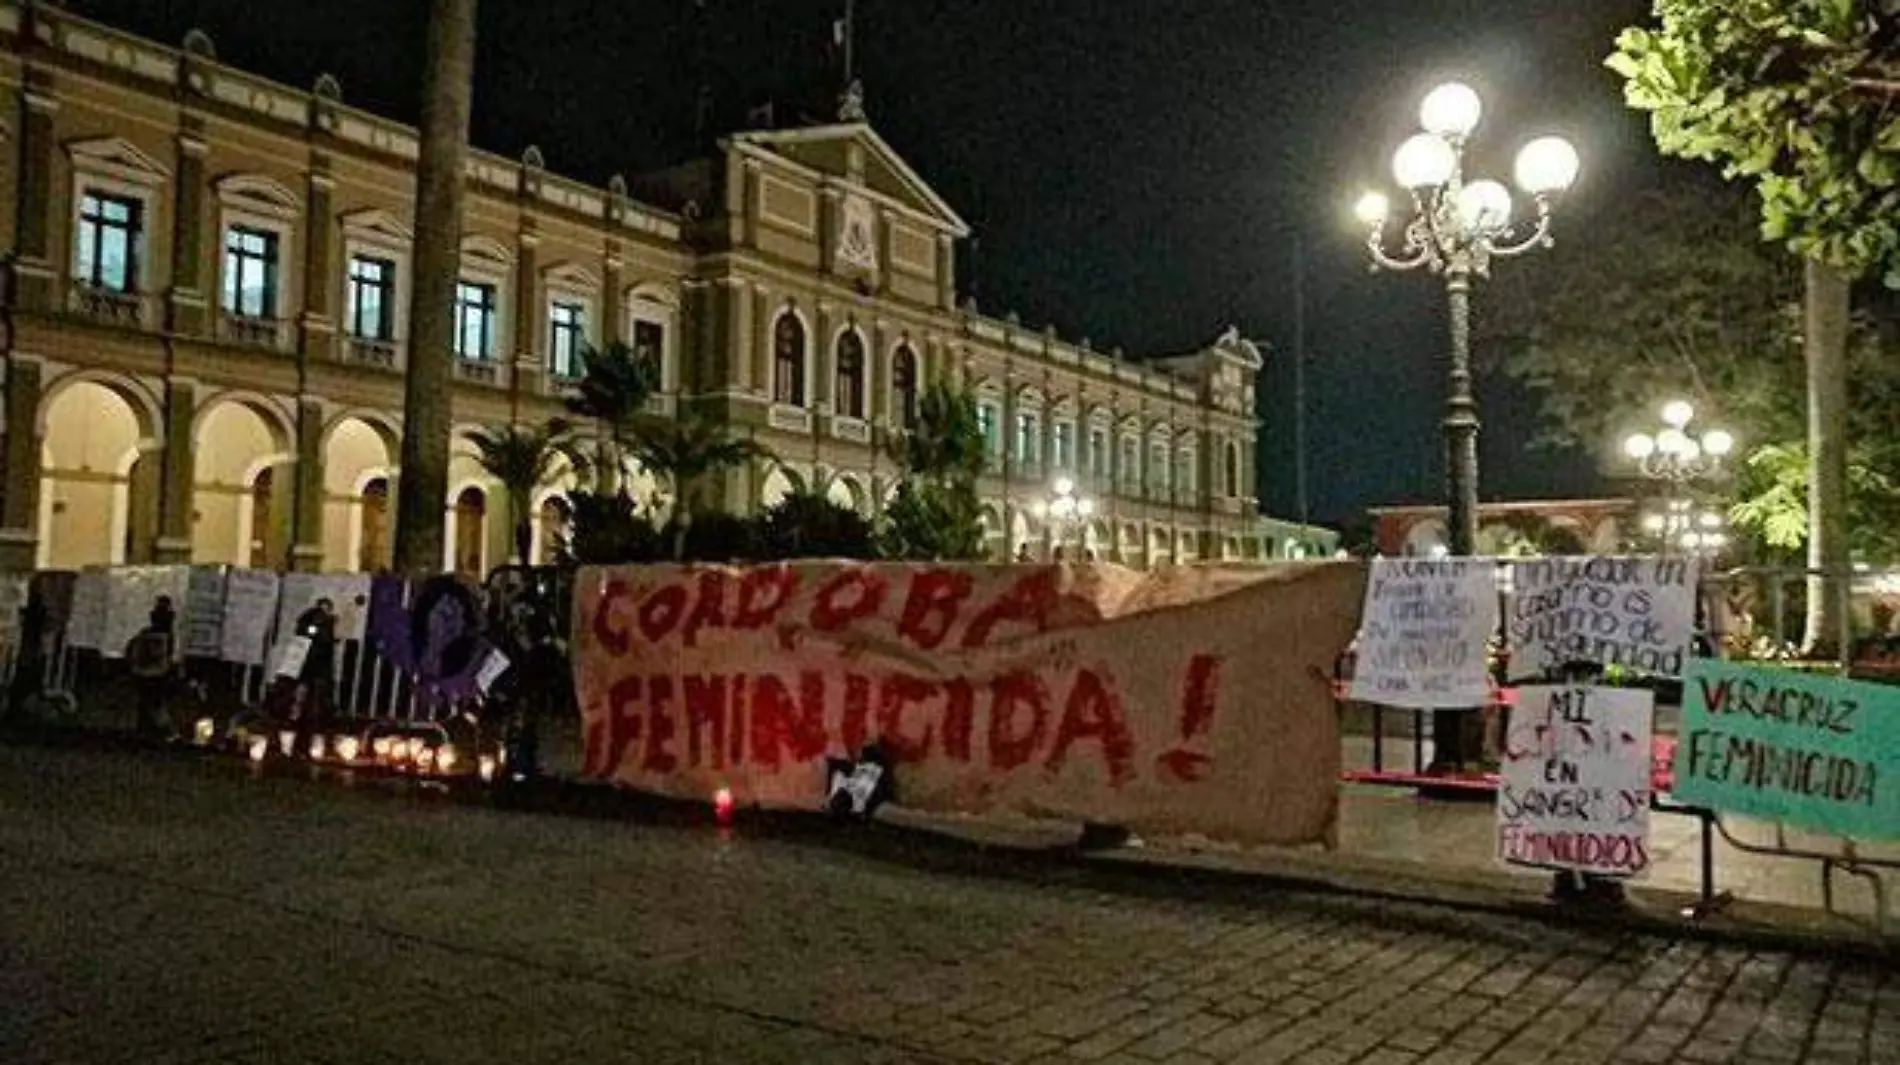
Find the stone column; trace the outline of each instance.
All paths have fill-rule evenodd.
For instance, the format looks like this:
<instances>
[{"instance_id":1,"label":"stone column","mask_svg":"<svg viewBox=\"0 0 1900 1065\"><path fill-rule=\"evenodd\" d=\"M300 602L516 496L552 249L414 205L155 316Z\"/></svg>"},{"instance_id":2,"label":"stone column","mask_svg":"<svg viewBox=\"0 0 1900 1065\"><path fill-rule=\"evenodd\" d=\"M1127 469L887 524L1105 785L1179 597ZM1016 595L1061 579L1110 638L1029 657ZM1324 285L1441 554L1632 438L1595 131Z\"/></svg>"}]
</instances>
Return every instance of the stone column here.
<instances>
[{"instance_id":1,"label":"stone column","mask_svg":"<svg viewBox=\"0 0 1900 1065\"><path fill-rule=\"evenodd\" d=\"M315 572L322 568L324 551L323 547L325 496L323 437L325 406L319 398L304 396L299 399L296 429L296 459L293 467L294 483L291 502L294 515L291 530L290 567L298 572ZM391 476L389 497L393 504L396 484Z\"/></svg>"},{"instance_id":2,"label":"stone column","mask_svg":"<svg viewBox=\"0 0 1900 1065\"><path fill-rule=\"evenodd\" d=\"M174 236L172 244L172 286L168 296L170 321L173 332L184 336L205 336L209 331L207 289L205 282L206 257L204 244L206 193L205 158L207 147L203 134L203 118L187 112L177 139L177 174L173 186Z\"/></svg>"},{"instance_id":3,"label":"stone column","mask_svg":"<svg viewBox=\"0 0 1900 1065\"><path fill-rule=\"evenodd\" d=\"M753 314L753 326L749 336L751 349L748 355L753 367L752 385L755 392L770 399L774 394L772 340L772 321L773 317L770 292L765 286L754 283L752 292ZM743 297L744 293L736 289L734 297Z\"/></svg>"},{"instance_id":4,"label":"stone column","mask_svg":"<svg viewBox=\"0 0 1900 1065\"><path fill-rule=\"evenodd\" d=\"M158 457L158 519L152 559L161 564L189 562L191 556L194 509L195 454L193 430L196 414L197 381L188 378L173 378L167 381L164 420L160 428L161 448Z\"/></svg>"},{"instance_id":5,"label":"stone column","mask_svg":"<svg viewBox=\"0 0 1900 1065\"><path fill-rule=\"evenodd\" d=\"M514 285L512 345L514 372L511 376L510 387L515 394L538 394L545 391L543 384L548 368L538 354L537 335L543 329L541 287L538 266L538 237L532 218L524 218L518 240Z\"/></svg>"},{"instance_id":6,"label":"stone column","mask_svg":"<svg viewBox=\"0 0 1900 1065\"><path fill-rule=\"evenodd\" d=\"M807 395L808 406L816 412L834 409L835 370L833 366L834 348L831 339L834 330L839 324L834 306L826 301L818 301L814 323L814 335L810 338L815 356L812 362L812 380L808 382Z\"/></svg>"},{"instance_id":7,"label":"stone column","mask_svg":"<svg viewBox=\"0 0 1900 1065\"><path fill-rule=\"evenodd\" d=\"M67 198L51 194L56 147L53 117L58 108L51 73L29 65L23 95L24 105L19 136L18 179L19 212L13 268L15 279L14 301L21 310L50 311L58 306L59 298L50 250L53 213Z\"/></svg>"},{"instance_id":8,"label":"stone column","mask_svg":"<svg viewBox=\"0 0 1900 1065\"><path fill-rule=\"evenodd\" d=\"M625 335L622 306L623 266L619 242L610 240L607 246L602 277L602 289L600 301L600 320L597 330L600 345L604 347L618 341L625 342L632 339Z\"/></svg>"},{"instance_id":9,"label":"stone column","mask_svg":"<svg viewBox=\"0 0 1900 1065\"><path fill-rule=\"evenodd\" d=\"M333 201L334 179L330 172L330 157L321 153L313 153L308 181L309 188L304 237L305 256L303 286L304 307L300 322L300 351L306 360L332 356L336 317L333 298L335 279L333 267L334 237Z\"/></svg>"},{"instance_id":10,"label":"stone column","mask_svg":"<svg viewBox=\"0 0 1900 1065\"><path fill-rule=\"evenodd\" d=\"M891 324L883 320L875 320L869 330L866 385L869 392L865 406L866 416L874 427L873 440L876 436L875 429L885 424L890 415L890 374Z\"/></svg>"},{"instance_id":11,"label":"stone column","mask_svg":"<svg viewBox=\"0 0 1900 1065\"><path fill-rule=\"evenodd\" d=\"M7 358L4 447L0 452L0 569L15 571L35 568L42 470L39 416L43 393L43 363L36 357L15 353Z\"/></svg>"},{"instance_id":12,"label":"stone column","mask_svg":"<svg viewBox=\"0 0 1900 1065\"><path fill-rule=\"evenodd\" d=\"M954 238L947 234L940 234L938 238L936 269L938 289L938 308L945 311L954 311L956 302L955 271L955 251Z\"/></svg>"}]
</instances>

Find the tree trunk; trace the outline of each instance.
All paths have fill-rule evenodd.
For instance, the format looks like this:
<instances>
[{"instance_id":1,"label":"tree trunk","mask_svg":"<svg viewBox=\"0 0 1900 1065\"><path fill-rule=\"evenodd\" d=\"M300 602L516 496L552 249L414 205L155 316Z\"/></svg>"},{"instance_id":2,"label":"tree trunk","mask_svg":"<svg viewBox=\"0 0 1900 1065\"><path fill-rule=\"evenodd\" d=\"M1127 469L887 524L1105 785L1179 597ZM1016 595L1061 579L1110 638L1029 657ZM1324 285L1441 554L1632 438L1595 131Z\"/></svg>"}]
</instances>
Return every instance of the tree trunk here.
<instances>
[{"instance_id":1,"label":"tree trunk","mask_svg":"<svg viewBox=\"0 0 1900 1065\"><path fill-rule=\"evenodd\" d=\"M440 572L444 555L451 420L453 301L459 266L465 166L471 105L477 0L431 0L416 188L414 275L411 291L409 356L406 368L401 476L399 480L394 567L399 574L418 577Z\"/></svg>"},{"instance_id":2,"label":"tree trunk","mask_svg":"<svg viewBox=\"0 0 1900 1065\"><path fill-rule=\"evenodd\" d=\"M1846 534L1847 476L1847 372L1846 349L1850 310L1849 278L1832 268L1809 259L1805 267L1804 350L1808 384L1809 506L1808 567L1826 574L1809 576L1803 651L1818 657L1840 654L1851 560Z\"/></svg>"}]
</instances>

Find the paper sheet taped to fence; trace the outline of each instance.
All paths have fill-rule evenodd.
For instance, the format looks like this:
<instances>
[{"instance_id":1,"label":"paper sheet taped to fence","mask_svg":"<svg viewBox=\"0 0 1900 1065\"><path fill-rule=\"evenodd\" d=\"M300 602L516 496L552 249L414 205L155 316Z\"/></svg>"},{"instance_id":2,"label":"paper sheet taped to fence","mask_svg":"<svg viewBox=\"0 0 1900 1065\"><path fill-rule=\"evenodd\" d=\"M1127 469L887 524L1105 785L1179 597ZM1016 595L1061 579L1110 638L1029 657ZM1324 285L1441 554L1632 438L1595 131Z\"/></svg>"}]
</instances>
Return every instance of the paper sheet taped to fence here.
<instances>
[{"instance_id":1,"label":"paper sheet taped to fence","mask_svg":"<svg viewBox=\"0 0 1900 1065\"><path fill-rule=\"evenodd\" d=\"M1502 760L1497 808L1499 857L1509 863L1628 877L1648 869L1653 695L1648 690L1574 685L1522 687L1512 711Z\"/></svg>"},{"instance_id":2,"label":"paper sheet taped to fence","mask_svg":"<svg viewBox=\"0 0 1900 1065\"><path fill-rule=\"evenodd\" d=\"M1496 562L1489 559L1375 559L1367 587L1349 694L1354 700L1407 708L1450 708L1484 706L1489 700L1488 642L1496 629L1498 614Z\"/></svg>"},{"instance_id":3,"label":"paper sheet taped to fence","mask_svg":"<svg viewBox=\"0 0 1900 1065\"><path fill-rule=\"evenodd\" d=\"M1698 567L1692 559L1599 556L1595 557L1555 557L1513 562L1511 569L1512 592L1508 611L1509 675L1512 679L1541 677L1551 669L1578 661L1621 666L1645 673L1677 677L1682 671L1693 629Z\"/></svg>"},{"instance_id":4,"label":"paper sheet taped to fence","mask_svg":"<svg viewBox=\"0 0 1900 1065\"><path fill-rule=\"evenodd\" d=\"M1783 668L1750 666L1695 658L1686 669L1679 745L1674 759L1676 799L1721 811L1783 822L1790 826L1861 839L1900 839L1900 687L1809 674Z\"/></svg>"},{"instance_id":5,"label":"paper sheet taped to fence","mask_svg":"<svg viewBox=\"0 0 1900 1065\"><path fill-rule=\"evenodd\" d=\"M915 808L966 812L1005 811L1118 824L1153 833L1192 832L1253 843L1329 840L1336 820L1337 728L1329 687L1332 664L1353 633L1365 571L1358 563L1321 562L1238 569L1184 567L1147 576L1113 565L1046 566L794 564L742 568L653 566L585 569L576 582L574 662L585 729L585 773L661 793L703 799L728 786L738 802L817 809L824 799L824 756L854 756L867 741L881 741L895 760L895 802Z\"/></svg>"}]
</instances>

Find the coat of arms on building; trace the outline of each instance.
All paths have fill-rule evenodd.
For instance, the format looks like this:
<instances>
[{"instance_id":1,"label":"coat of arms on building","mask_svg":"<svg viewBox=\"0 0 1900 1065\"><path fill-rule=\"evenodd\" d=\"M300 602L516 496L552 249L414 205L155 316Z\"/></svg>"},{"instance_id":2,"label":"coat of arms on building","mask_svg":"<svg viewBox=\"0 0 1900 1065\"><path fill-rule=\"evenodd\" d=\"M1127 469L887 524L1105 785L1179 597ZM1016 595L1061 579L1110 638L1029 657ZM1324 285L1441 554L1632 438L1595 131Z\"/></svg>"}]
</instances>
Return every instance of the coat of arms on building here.
<instances>
[{"instance_id":1,"label":"coat of arms on building","mask_svg":"<svg viewBox=\"0 0 1900 1065\"><path fill-rule=\"evenodd\" d=\"M840 264L876 272L879 266L875 235L876 217L875 211L870 201L858 196L848 196L842 202L839 229L838 258Z\"/></svg>"}]
</instances>

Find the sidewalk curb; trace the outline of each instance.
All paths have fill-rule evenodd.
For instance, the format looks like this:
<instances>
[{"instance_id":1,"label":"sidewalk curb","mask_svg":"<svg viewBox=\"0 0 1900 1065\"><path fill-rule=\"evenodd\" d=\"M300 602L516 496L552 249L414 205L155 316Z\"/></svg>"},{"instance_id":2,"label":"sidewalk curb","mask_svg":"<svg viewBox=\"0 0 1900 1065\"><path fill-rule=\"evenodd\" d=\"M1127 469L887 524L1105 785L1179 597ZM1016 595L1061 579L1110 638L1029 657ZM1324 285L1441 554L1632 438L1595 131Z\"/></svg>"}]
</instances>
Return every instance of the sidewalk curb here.
<instances>
[{"instance_id":1,"label":"sidewalk curb","mask_svg":"<svg viewBox=\"0 0 1900 1065\"><path fill-rule=\"evenodd\" d=\"M1697 922L1676 916L1695 896L1633 886L1631 905L1614 908L1553 905L1527 879L1500 874L1434 875L1430 867L1380 867L1364 860L1354 869L1339 855L1296 851L1244 855L1245 866L1231 856L1163 847L1086 849L1075 840L1043 846L973 838L947 823L841 822L819 811L742 809L723 827L708 806L607 785L550 777L525 785L492 788L456 782L428 785L438 799L521 815L578 817L689 830L725 830L739 836L816 847L941 874L1074 887L1133 897L1241 906L1293 899L1318 909L1367 908L1393 923L1440 929L1468 914L1509 917L1571 932L1697 941L1803 955L1845 956L1884 965L1900 960L1900 939L1875 937L1870 927L1852 925L1808 909L1753 902L1731 903L1746 919L1723 914ZM118 734L57 730L0 732L0 744L139 755L256 771L252 764L188 745L158 746ZM386 801L412 801L422 782L417 777L376 770L352 770L359 784L350 794ZM336 769L299 763L268 763L261 776L270 781L333 784ZM903 821L918 822L922 816L906 810Z\"/></svg>"}]
</instances>

